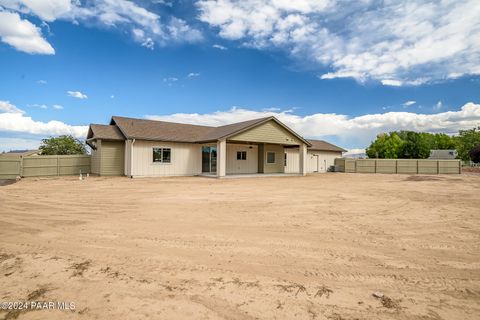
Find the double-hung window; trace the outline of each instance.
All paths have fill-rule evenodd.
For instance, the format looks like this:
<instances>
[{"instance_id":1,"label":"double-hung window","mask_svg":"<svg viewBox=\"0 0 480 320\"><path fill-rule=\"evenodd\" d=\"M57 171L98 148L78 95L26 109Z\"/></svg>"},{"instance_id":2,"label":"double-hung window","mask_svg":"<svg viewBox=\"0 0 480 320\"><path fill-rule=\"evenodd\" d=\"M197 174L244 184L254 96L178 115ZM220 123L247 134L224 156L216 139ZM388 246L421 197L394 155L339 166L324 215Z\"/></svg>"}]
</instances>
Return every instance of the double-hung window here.
<instances>
[{"instance_id":1,"label":"double-hung window","mask_svg":"<svg viewBox=\"0 0 480 320\"><path fill-rule=\"evenodd\" d=\"M156 163L171 163L171 148L159 148L155 147L154 149L153 147L153 162Z\"/></svg>"}]
</instances>

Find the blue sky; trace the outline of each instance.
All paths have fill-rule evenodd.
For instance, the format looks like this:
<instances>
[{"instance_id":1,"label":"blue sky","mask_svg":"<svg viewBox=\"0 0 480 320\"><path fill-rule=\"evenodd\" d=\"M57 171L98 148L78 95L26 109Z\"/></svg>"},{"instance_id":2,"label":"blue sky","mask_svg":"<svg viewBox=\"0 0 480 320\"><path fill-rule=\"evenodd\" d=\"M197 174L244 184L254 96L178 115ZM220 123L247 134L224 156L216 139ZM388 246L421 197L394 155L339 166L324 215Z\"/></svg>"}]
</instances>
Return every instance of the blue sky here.
<instances>
[{"instance_id":1,"label":"blue sky","mask_svg":"<svg viewBox=\"0 0 480 320\"><path fill-rule=\"evenodd\" d=\"M364 149L379 132L401 129L454 133L480 124L480 6L473 1L460 3L431 1L380 2L374 1L348 2L298 0L294 5L287 1L146 1L106 0L90 1L50 0L43 2L12 0L0 0L0 150L35 148L41 138L61 134L73 134L82 139L89 123L107 123L112 115L117 115L203 124L219 125L273 114L306 137L325 139L349 149Z\"/></svg>"}]
</instances>

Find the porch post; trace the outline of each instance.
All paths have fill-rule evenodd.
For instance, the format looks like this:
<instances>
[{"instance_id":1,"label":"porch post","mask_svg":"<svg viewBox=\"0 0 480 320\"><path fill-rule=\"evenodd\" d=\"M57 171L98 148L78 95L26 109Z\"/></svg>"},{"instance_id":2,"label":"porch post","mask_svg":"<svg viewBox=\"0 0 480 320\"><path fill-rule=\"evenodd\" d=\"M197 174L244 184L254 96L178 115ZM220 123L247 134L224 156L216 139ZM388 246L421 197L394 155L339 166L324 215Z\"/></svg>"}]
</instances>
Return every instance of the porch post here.
<instances>
[{"instance_id":1,"label":"porch post","mask_svg":"<svg viewBox=\"0 0 480 320\"><path fill-rule=\"evenodd\" d=\"M299 147L299 173L304 176L306 175L307 169L307 145L304 143L302 143Z\"/></svg>"},{"instance_id":2,"label":"porch post","mask_svg":"<svg viewBox=\"0 0 480 320\"><path fill-rule=\"evenodd\" d=\"M226 175L226 156L227 158L226 151L226 139L222 139L224 140L218 140L217 143L217 176L218 178L225 177Z\"/></svg>"}]
</instances>

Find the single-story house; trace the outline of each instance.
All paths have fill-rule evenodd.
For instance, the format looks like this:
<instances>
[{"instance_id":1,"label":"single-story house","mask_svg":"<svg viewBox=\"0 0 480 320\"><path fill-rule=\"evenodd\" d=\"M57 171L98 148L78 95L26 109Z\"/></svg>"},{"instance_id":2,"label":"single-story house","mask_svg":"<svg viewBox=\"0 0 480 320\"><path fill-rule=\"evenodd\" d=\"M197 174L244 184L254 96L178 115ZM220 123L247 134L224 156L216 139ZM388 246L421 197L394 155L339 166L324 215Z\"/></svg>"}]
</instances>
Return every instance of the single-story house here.
<instances>
[{"instance_id":1,"label":"single-story house","mask_svg":"<svg viewBox=\"0 0 480 320\"><path fill-rule=\"evenodd\" d=\"M216 127L112 116L110 125L90 124L86 142L91 148L91 173L101 175L125 175L131 177L212 175L222 177L228 175L266 173L296 173L304 176L307 172L323 172L333 165L334 159L342 156L343 149L320 140L307 140L274 117L268 117Z\"/></svg>"}]
</instances>

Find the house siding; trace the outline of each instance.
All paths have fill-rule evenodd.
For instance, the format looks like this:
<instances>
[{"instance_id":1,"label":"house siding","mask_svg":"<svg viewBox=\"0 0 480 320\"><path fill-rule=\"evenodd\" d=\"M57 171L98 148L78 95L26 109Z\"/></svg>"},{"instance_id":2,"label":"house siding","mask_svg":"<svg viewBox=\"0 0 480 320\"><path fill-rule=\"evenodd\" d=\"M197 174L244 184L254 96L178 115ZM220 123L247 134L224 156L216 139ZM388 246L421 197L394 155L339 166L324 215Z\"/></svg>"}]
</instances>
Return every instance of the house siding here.
<instances>
[{"instance_id":1,"label":"house siding","mask_svg":"<svg viewBox=\"0 0 480 320\"><path fill-rule=\"evenodd\" d=\"M133 145L132 170L131 175L140 177L145 176L191 176L201 174L201 166L202 162L201 153L201 145L197 144L148 141L140 140L136 140ZM153 147L171 148L171 163L153 163Z\"/></svg>"},{"instance_id":2,"label":"house siding","mask_svg":"<svg viewBox=\"0 0 480 320\"><path fill-rule=\"evenodd\" d=\"M124 161L125 155L124 148L125 150L124 141L117 142L109 141L102 141L101 148L100 175L104 175L106 176L110 175L115 176L124 175Z\"/></svg>"},{"instance_id":3,"label":"house siding","mask_svg":"<svg viewBox=\"0 0 480 320\"><path fill-rule=\"evenodd\" d=\"M258 172L258 146L256 145L230 144L227 144L227 159L226 168L227 174L250 174ZM246 160L237 160L237 151L246 151L247 155Z\"/></svg>"},{"instance_id":4,"label":"house siding","mask_svg":"<svg viewBox=\"0 0 480 320\"><path fill-rule=\"evenodd\" d=\"M263 168L263 173L283 173L284 171L284 147L280 145L276 145L266 144L264 147L264 152L263 156L264 160L263 164L264 170ZM267 152L275 152L275 163L273 164L268 164L267 161Z\"/></svg>"},{"instance_id":5,"label":"house siding","mask_svg":"<svg viewBox=\"0 0 480 320\"><path fill-rule=\"evenodd\" d=\"M100 171L101 153L101 140L97 140L96 143L96 149L92 149L91 152L91 173L94 174L100 175Z\"/></svg>"},{"instance_id":6,"label":"house siding","mask_svg":"<svg viewBox=\"0 0 480 320\"><path fill-rule=\"evenodd\" d=\"M302 142L298 138L273 120L272 120L253 128L229 138L228 140L235 141L253 142L268 143L288 145L298 145Z\"/></svg>"},{"instance_id":7,"label":"house siding","mask_svg":"<svg viewBox=\"0 0 480 320\"><path fill-rule=\"evenodd\" d=\"M318 155L318 168L318 172L326 172L330 166L334 165L335 158L342 157L342 152L330 151L325 151L307 150L307 172L310 173L314 172L317 168L317 166L313 163L316 159L315 155ZM299 173L299 150L296 148L289 148L284 150L287 155L287 164L285 167L285 173Z\"/></svg>"}]
</instances>

